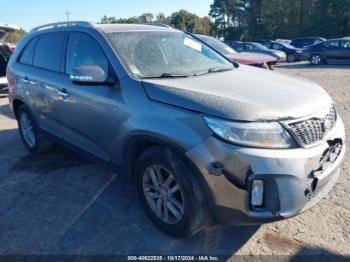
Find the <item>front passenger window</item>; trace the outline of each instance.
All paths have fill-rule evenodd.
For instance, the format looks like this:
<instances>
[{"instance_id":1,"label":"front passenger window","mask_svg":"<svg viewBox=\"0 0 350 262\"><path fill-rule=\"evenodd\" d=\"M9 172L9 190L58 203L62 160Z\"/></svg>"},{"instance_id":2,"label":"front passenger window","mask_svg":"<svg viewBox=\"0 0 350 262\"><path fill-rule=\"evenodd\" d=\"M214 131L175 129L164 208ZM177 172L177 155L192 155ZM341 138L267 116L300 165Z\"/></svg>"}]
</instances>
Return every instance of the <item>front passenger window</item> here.
<instances>
[{"instance_id":1,"label":"front passenger window","mask_svg":"<svg viewBox=\"0 0 350 262\"><path fill-rule=\"evenodd\" d=\"M74 69L81 67L88 66L97 66L101 68L105 73L105 75L108 75L108 69L109 65L108 61L103 52L101 48L93 38L86 34L82 33L74 33L70 34L67 52L66 67L66 73L70 75L72 74Z\"/></svg>"}]
</instances>

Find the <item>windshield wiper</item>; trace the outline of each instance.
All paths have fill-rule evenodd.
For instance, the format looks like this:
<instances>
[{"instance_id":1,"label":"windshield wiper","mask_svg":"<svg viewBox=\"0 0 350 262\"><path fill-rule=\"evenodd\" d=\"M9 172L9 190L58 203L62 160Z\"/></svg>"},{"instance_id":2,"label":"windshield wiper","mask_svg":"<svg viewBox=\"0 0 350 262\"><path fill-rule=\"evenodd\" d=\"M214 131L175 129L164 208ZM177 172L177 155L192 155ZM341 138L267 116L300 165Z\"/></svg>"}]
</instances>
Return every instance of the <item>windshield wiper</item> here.
<instances>
[{"instance_id":1,"label":"windshield wiper","mask_svg":"<svg viewBox=\"0 0 350 262\"><path fill-rule=\"evenodd\" d=\"M184 78L189 77L189 75L173 74L167 73L163 73L163 74L155 76L145 76L141 78L144 79L149 79L164 78Z\"/></svg>"},{"instance_id":2,"label":"windshield wiper","mask_svg":"<svg viewBox=\"0 0 350 262\"><path fill-rule=\"evenodd\" d=\"M206 74L220 72L230 71L234 69L232 68L211 68L207 70L196 74L193 76L200 76Z\"/></svg>"}]
</instances>

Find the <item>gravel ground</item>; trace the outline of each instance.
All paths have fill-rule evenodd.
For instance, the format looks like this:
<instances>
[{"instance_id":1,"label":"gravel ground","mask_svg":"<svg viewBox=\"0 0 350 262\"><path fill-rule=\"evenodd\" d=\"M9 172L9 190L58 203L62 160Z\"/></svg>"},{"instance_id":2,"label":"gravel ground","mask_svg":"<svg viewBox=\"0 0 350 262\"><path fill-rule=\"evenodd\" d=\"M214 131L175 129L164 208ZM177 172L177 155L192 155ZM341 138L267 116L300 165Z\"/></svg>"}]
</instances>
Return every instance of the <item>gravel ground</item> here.
<instances>
[{"instance_id":1,"label":"gravel ground","mask_svg":"<svg viewBox=\"0 0 350 262\"><path fill-rule=\"evenodd\" d=\"M180 240L172 239L158 232L146 217L138 203L134 187L119 176L64 149L57 149L48 155L40 157L29 155L22 145L17 130L17 125L8 106L7 98L0 98L0 249L0 255L44 255L48 254L63 255L126 255L145 254L221 255L228 258L234 255L281 255L332 254L342 257L350 254L350 178L349 149L342 167L342 174L336 185L327 197L312 209L297 217L284 221L261 226L238 227L232 226L216 226L203 232L188 240ZM333 98L346 125L350 124L350 67L334 66L312 67L303 63L280 65L276 70L285 73L305 78L316 82L323 86ZM350 131L347 125L348 149Z\"/></svg>"}]
</instances>

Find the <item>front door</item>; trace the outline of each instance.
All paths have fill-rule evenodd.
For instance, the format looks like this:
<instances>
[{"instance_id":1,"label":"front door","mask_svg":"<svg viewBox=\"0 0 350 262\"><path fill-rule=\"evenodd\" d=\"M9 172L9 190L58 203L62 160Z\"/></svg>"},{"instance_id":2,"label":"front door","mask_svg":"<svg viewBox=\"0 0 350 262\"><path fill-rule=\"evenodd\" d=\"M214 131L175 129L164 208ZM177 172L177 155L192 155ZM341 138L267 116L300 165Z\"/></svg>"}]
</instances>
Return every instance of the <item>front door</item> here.
<instances>
[{"instance_id":1,"label":"front door","mask_svg":"<svg viewBox=\"0 0 350 262\"><path fill-rule=\"evenodd\" d=\"M59 82L61 83L58 90L60 97L55 109L58 120L62 127L64 140L107 161L110 161L108 151L110 151L111 143L117 136L124 114L120 107L122 96L121 89L114 89L107 85L81 85L75 84L69 79L75 69L84 66L98 66L103 70L107 76L110 72L110 64L102 49L94 38L86 33L70 33L67 46L65 72L66 74L61 76Z\"/></svg>"}]
</instances>

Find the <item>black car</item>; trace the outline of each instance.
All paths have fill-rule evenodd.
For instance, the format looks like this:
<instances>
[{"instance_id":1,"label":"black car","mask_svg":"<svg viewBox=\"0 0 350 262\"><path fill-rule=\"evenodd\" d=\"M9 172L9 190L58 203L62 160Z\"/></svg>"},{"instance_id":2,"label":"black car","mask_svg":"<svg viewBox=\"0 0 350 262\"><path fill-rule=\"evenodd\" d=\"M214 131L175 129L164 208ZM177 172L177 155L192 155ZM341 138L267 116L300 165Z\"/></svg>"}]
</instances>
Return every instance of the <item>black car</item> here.
<instances>
[{"instance_id":1,"label":"black car","mask_svg":"<svg viewBox=\"0 0 350 262\"><path fill-rule=\"evenodd\" d=\"M263 45L270 49L282 51L286 53L287 57L287 61L290 62L300 61L302 57L301 55L302 53L302 49L297 48L289 44L277 42L270 41L272 42L267 42L263 43Z\"/></svg>"},{"instance_id":2,"label":"black car","mask_svg":"<svg viewBox=\"0 0 350 262\"><path fill-rule=\"evenodd\" d=\"M350 63L350 37L348 38L335 39L327 41L314 45L307 47L303 50L303 57L308 60L314 65L325 64L329 62L338 63Z\"/></svg>"},{"instance_id":3,"label":"black car","mask_svg":"<svg viewBox=\"0 0 350 262\"><path fill-rule=\"evenodd\" d=\"M304 47L320 43L326 41L326 39L325 38L317 37L306 37L302 38L299 38L292 40L293 41L289 44L297 48L304 48Z\"/></svg>"},{"instance_id":4,"label":"black car","mask_svg":"<svg viewBox=\"0 0 350 262\"><path fill-rule=\"evenodd\" d=\"M232 46L232 48L236 50L238 52L259 53L269 55L274 57L278 59L278 62L282 62L286 61L286 54L282 51L270 49L263 45L263 44L252 42L240 42L242 43L237 43Z\"/></svg>"}]
</instances>

